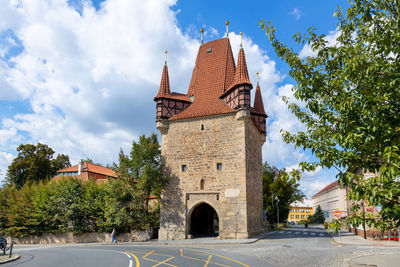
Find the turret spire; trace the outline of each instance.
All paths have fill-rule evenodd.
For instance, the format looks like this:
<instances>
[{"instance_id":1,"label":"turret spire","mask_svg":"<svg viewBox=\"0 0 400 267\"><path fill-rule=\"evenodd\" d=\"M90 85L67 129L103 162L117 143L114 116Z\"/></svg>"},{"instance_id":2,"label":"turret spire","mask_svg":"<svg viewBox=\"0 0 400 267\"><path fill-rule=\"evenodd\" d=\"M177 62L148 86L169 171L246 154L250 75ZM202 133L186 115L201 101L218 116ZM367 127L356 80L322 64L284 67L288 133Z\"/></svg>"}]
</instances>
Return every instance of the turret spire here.
<instances>
[{"instance_id":1,"label":"turret spire","mask_svg":"<svg viewBox=\"0 0 400 267\"><path fill-rule=\"evenodd\" d=\"M224 37L228 38L229 36L229 21L228 20L225 22L226 26L226 36Z\"/></svg>"},{"instance_id":2,"label":"turret spire","mask_svg":"<svg viewBox=\"0 0 400 267\"><path fill-rule=\"evenodd\" d=\"M257 71L257 83L255 95L254 102L254 108L256 111L265 115L266 114L264 108L261 91L259 84L259 74Z\"/></svg>"},{"instance_id":3,"label":"turret spire","mask_svg":"<svg viewBox=\"0 0 400 267\"><path fill-rule=\"evenodd\" d=\"M170 88L168 71L167 62L167 51L165 51L165 63L163 69L162 76L158 93L156 97L155 98L165 97L171 95Z\"/></svg>"},{"instance_id":4,"label":"turret spire","mask_svg":"<svg viewBox=\"0 0 400 267\"><path fill-rule=\"evenodd\" d=\"M230 88L232 88L237 85L243 84L247 84L250 85L250 90L252 87L252 85L249 79L246 61L244 51L242 47L239 51L238 59L233 82Z\"/></svg>"},{"instance_id":5,"label":"turret spire","mask_svg":"<svg viewBox=\"0 0 400 267\"><path fill-rule=\"evenodd\" d=\"M242 35L243 35L241 31L240 34L240 48L243 48L242 41Z\"/></svg>"},{"instance_id":6,"label":"turret spire","mask_svg":"<svg viewBox=\"0 0 400 267\"><path fill-rule=\"evenodd\" d=\"M204 29L202 28L200 29L201 35L201 46L203 43L203 35Z\"/></svg>"}]
</instances>

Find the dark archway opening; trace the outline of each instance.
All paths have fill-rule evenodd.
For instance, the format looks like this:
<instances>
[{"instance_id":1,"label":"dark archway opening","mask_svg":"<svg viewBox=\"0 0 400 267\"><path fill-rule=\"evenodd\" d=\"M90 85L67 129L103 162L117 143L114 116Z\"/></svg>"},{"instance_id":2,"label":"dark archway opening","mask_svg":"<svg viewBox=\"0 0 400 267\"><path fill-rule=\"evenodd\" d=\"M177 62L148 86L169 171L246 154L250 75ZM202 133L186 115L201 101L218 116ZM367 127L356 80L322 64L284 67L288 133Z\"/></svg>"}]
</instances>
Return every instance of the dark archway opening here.
<instances>
[{"instance_id":1,"label":"dark archway opening","mask_svg":"<svg viewBox=\"0 0 400 267\"><path fill-rule=\"evenodd\" d=\"M219 219L217 214L215 210L209 204L203 203L196 207L193 211L191 215L190 221L191 225L191 236L195 237L218 236L219 232Z\"/></svg>"}]
</instances>

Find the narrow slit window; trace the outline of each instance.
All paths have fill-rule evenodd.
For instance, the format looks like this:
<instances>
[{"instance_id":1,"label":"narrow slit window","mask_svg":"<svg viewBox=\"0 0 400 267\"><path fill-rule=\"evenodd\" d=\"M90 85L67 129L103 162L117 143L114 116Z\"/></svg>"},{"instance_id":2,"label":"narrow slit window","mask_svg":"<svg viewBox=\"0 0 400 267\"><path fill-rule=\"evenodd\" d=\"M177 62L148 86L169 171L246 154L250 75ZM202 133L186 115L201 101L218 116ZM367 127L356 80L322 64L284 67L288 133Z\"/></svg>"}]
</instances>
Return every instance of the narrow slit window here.
<instances>
[{"instance_id":1,"label":"narrow slit window","mask_svg":"<svg viewBox=\"0 0 400 267\"><path fill-rule=\"evenodd\" d=\"M204 186L205 182L204 179L201 179L200 185L200 189L203 190L204 190Z\"/></svg>"},{"instance_id":2,"label":"narrow slit window","mask_svg":"<svg viewBox=\"0 0 400 267\"><path fill-rule=\"evenodd\" d=\"M202 123L201 128L202 132L204 129L204 125Z\"/></svg>"},{"instance_id":3,"label":"narrow slit window","mask_svg":"<svg viewBox=\"0 0 400 267\"><path fill-rule=\"evenodd\" d=\"M217 170L222 170L222 163L217 163Z\"/></svg>"},{"instance_id":4,"label":"narrow slit window","mask_svg":"<svg viewBox=\"0 0 400 267\"><path fill-rule=\"evenodd\" d=\"M186 172L187 168L187 166L186 165L182 165L182 172Z\"/></svg>"}]
</instances>

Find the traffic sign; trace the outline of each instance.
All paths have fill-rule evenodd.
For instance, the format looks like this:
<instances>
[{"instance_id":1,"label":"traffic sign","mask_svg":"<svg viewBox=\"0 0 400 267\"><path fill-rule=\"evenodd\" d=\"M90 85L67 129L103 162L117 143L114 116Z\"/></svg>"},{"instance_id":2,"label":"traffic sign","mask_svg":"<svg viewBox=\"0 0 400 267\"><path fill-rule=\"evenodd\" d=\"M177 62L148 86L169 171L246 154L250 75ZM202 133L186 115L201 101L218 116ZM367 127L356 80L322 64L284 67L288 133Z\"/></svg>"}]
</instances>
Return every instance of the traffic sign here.
<instances>
[{"instance_id":1,"label":"traffic sign","mask_svg":"<svg viewBox=\"0 0 400 267\"><path fill-rule=\"evenodd\" d=\"M334 213L334 216L339 218L340 217L342 216L342 212L340 210L336 210Z\"/></svg>"}]
</instances>

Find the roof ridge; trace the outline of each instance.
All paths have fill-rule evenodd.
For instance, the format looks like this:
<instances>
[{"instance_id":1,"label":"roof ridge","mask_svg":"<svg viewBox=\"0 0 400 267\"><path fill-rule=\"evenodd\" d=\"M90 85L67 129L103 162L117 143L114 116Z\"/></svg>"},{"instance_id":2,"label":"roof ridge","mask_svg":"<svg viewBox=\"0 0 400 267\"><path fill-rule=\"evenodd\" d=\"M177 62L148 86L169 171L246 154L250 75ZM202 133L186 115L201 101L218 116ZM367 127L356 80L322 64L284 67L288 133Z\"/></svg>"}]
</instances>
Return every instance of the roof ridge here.
<instances>
[{"instance_id":1,"label":"roof ridge","mask_svg":"<svg viewBox=\"0 0 400 267\"><path fill-rule=\"evenodd\" d=\"M336 187L337 184L338 186L338 180L335 180L335 181L331 183L324 187L324 188L314 195L311 197L313 198L322 193L326 191L335 187Z\"/></svg>"}]
</instances>

